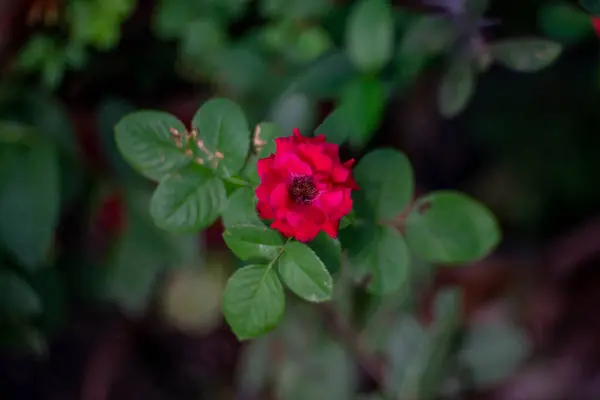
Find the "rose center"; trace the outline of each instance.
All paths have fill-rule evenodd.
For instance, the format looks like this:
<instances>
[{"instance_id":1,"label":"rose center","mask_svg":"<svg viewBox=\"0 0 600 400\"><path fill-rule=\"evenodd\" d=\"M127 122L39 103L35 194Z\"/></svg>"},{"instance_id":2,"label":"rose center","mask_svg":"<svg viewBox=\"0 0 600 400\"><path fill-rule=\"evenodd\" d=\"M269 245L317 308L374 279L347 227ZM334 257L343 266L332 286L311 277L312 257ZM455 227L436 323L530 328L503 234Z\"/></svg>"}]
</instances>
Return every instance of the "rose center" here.
<instances>
[{"instance_id":1,"label":"rose center","mask_svg":"<svg viewBox=\"0 0 600 400\"><path fill-rule=\"evenodd\" d=\"M289 188L289 193L292 198L298 204L309 204L315 198L317 194L317 190L312 177L308 176L302 176L300 177L294 177L291 184Z\"/></svg>"}]
</instances>

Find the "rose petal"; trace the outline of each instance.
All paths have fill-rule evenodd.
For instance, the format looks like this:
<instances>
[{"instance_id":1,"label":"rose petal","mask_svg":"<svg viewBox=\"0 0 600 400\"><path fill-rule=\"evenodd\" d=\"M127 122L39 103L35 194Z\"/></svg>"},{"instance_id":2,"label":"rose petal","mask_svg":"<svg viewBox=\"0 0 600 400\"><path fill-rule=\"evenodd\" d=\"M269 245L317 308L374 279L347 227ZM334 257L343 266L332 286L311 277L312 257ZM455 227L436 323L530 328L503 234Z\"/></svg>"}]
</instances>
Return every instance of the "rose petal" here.
<instances>
[{"instance_id":1,"label":"rose petal","mask_svg":"<svg viewBox=\"0 0 600 400\"><path fill-rule=\"evenodd\" d=\"M294 139L291 137L282 137L274 139L276 146L276 154L280 154L292 151L294 151L295 146Z\"/></svg>"},{"instance_id":2,"label":"rose petal","mask_svg":"<svg viewBox=\"0 0 600 400\"><path fill-rule=\"evenodd\" d=\"M303 158L310 162L316 171L326 172L329 173L333 167L333 163L330 157L322 152L322 147L317 145L302 144L298 146L299 151Z\"/></svg>"},{"instance_id":3,"label":"rose petal","mask_svg":"<svg viewBox=\"0 0 600 400\"><path fill-rule=\"evenodd\" d=\"M275 214L272 208L269 204L265 202L259 201L256 206L256 209L259 216L261 218L270 220L275 218Z\"/></svg>"},{"instance_id":4,"label":"rose petal","mask_svg":"<svg viewBox=\"0 0 600 400\"><path fill-rule=\"evenodd\" d=\"M260 178L263 179L268 173L272 171L274 158L275 156L272 154L265 158L263 158L258 160L257 165L257 171Z\"/></svg>"},{"instance_id":5,"label":"rose petal","mask_svg":"<svg viewBox=\"0 0 600 400\"><path fill-rule=\"evenodd\" d=\"M259 201L267 202L270 202L270 198L272 190L273 190L273 186L272 186L265 184L261 184L256 188L255 193Z\"/></svg>"},{"instance_id":6,"label":"rose petal","mask_svg":"<svg viewBox=\"0 0 600 400\"><path fill-rule=\"evenodd\" d=\"M318 202L322 210L328 214L335 213L340 206L344 200L344 194L342 190L333 190L320 195Z\"/></svg>"},{"instance_id":7,"label":"rose petal","mask_svg":"<svg viewBox=\"0 0 600 400\"><path fill-rule=\"evenodd\" d=\"M285 236L288 237L293 237L295 232L292 228L283 221L281 220L276 220L269 226L272 228L277 230Z\"/></svg>"},{"instance_id":8,"label":"rose petal","mask_svg":"<svg viewBox=\"0 0 600 400\"><path fill-rule=\"evenodd\" d=\"M335 182L340 182L338 183L344 182L347 180L350 174L349 170L343 166L339 165L337 165L333 167L332 175Z\"/></svg>"},{"instance_id":9,"label":"rose petal","mask_svg":"<svg viewBox=\"0 0 600 400\"><path fill-rule=\"evenodd\" d=\"M321 229L313 224L308 224L303 226L294 233L294 237L301 242L309 242L315 239Z\"/></svg>"},{"instance_id":10,"label":"rose petal","mask_svg":"<svg viewBox=\"0 0 600 400\"><path fill-rule=\"evenodd\" d=\"M269 201L272 206L277 207L286 207L289 201L289 196L288 192L287 185L283 183L279 183L273 190L270 195Z\"/></svg>"},{"instance_id":11,"label":"rose petal","mask_svg":"<svg viewBox=\"0 0 600 400\"><path fill-rule=\"evenodd\" d=\"M323 227L323 231L331 237L335 239L338 235L339 227L339 221L329 220Z\"/></svg>"},{"instance_id":12,"label":"rose petal","mask_svg":"<svg viewBox=\"0 0 600 400\"><path fill-rule=\"evenodd\" d=\"M310 166L306 163L300 160L300 159L297 155L290 153L285 153L280 155L276 154L275 160L274 164L276 168L286 170L289 174L296 175L312 175L312 170Z\"/></svg>"}]
</instances>

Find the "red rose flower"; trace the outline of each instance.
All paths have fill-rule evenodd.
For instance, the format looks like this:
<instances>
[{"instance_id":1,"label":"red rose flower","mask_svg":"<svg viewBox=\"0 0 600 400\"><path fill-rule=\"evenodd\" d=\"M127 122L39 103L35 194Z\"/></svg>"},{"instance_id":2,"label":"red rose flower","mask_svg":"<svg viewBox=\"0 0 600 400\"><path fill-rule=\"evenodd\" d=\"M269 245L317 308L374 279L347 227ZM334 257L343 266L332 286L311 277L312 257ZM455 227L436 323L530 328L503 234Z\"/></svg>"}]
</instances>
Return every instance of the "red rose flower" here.
<instances>
[{"instance_id":1,"label":"red rose flower","mask_svg":"<svg viewBox=\"0 0 600 400\"><path fill-rule=\"evenodd\" d=\"M255 192L258 198L257 209L260 218L273 220L271 227L279 231L286 237L294 237L300 241L306 242L312 240L322 230L332 237L337 237L340 219L352 210L351 190L358 188L351 174L352 159L342 164L339 158L339 145L325 142L324 134L313 138L303 137L297 128L293 130L294 136L275 139L276 145L276 153L258 161L258 172L261 182Z\"/></svg>"}]
</instances>

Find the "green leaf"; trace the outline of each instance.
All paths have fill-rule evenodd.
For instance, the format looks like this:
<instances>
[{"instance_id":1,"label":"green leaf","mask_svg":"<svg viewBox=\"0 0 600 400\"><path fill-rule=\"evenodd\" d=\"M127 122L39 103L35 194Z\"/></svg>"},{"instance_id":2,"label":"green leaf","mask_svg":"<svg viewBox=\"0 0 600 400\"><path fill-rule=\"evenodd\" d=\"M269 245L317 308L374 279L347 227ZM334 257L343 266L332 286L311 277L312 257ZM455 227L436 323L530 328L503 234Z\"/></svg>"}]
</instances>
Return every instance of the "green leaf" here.
<instances>
[{"instance_id":1,"label":"green leaf","mask_svg":"<svg viewBox=\"0 0 600 400\"><path fill-rule=\"evenodd\" d=\"M349 260L358 279L362 281L366 280L368 283L367 287L371 292L379 294L388 294L398 290L409 277L410 255L402 236L393 228L386 226L367 227L363 226L346 234L354 236L354 241L349 248Z\"/></svg>"},{"instance_id":2,"label":"green leaf","mask_svg":"<svg viewBox=\"0 0 600 400\"><path fill-rule=\"evenodd\" d=\"M260 225L261 223L255 207L256 203L256 197L253 189L249 187L243 187L238 189L231 195L227 201L227 205L222 213L222 219L223 225L227 228L237 224L245 224Z\"/></svg>"},{"instance_id":3,"label":"green leaf","mask_svg":"<svg viewBox=\"0 0 600 400\"><path fill-rule=\"evenodd\" d=\"M385 103L385 95L384 88L378 78L367 76L360 76L349 84L342 93L339 110L345 126L349 133L349 140L351 145L355 147L360 147L367 143L378 126L383 115Z\"/></svg>"},{"instance_id":4,"label":"green leaf","mask_svg":"<svg viewBox=\"0 0 600 400\"><path fill-rule=\"evenodd\" d=\"M367 72L375 72L384 67L386 63L390 60L393 53L393 46L394 32L393 19L390 4L385 0L361 0L353 6L347 21L346 32L346 47L348 55L352 62L361 70Z\"/></svg>"},{"instance_id":5,"label":"green leaf","mask_svg":"<svg viewBox=\"0 0 600 400\"><path fill-rule=\"evenodd\" d=\"M494 58L505 67L518 72L536 72L552 64L558 57L561 53L563 48L561 44L542 38L523 38L519 39L513 39L505 40L494 43L490 46L490 50Z\"/></svg>"},{"instance_id":6,"label":"green leaf","mask_svg":"<svg viewBox=\"0 0 600 400\"><path fill-rule=\"evenodd\" d=\"M453 118L462 112L468 104L474 92L476 75L472 64L469 59L459 58L452 63L443 78L438 94L438 106L441 114L446 118Z\"/></svg>"},{"instance_id":7,"label":"green leaf","mask_svg":"<svg viewBox=\"0 0 600 400\"><path fill-rule=\"evenodd\" d=\"M341 267L341 254L342 250L339 240L333 238L324 232L320 232L312 241L307 244L316 254L322 261L325 265L330 274L337 273Z\"/></svg>"},{"instance_id":8,"label":"green leaf","mask_svg":"<svg viewBox=\"0 0 600 400\"><path fill-rule=\"evenodd\" d=\"M212 175L211 171L197 164L192 164L176 172L172 173L161 180L151 200L150 209L151 216L158 227L170 231L183 233L188 232L196 232L211 225L217 218L226 202L226 192L222 181Z\"/></svg>"},{"instance_id":9,"label":"green leaf","mask_svg":"<svg viewBox=\"0 0 600 400\"><path fill-rule=\"evenodd\" d=\"M530 345L525 332L508 322L492 322L490 323L479 323L474 325L467 330L459 356L460 361L469 367L473 381L478 388L491 387L501 382L512 375L516 369L529 353Z\"/></svg>"},{"instance_id":10,"label":"green leaf","mask_svg":"<svg viewBox=\"0 0 600 400\"><path fill-rule=\"evenodd\" d=\"M579 2L584 9L585 9L592 14L596 16L600 16L600 1L598 0L579 0Z\"/></svg>"},{"instance_id":11,"label":"green leaf","mask_svg":"<svg viewBox=\"0 0 600 400\"><path fill-rule=\"evenodd\" d=\"M331 299L333 291L333 285L332 278L324 264L310 247L300 242L291 242L286 245L282 254L279 260L279 272L281 277L284 282L295 294L304 299L311 302L322 302Z\"/></svg>"},{"instance_id":12,"label":"green leaf","mask_svg":"<svg viewBox=\"0 0 600 400\"><path fill-rule=\"evenodd\" d=\"M355 194L356 203L355 207L357 214L377 219L393 219L406 208L412 198L414 189L414 179L411 165L407 157L399 151L389 148L381 148L368 153L360 162L354 170L354 176L360 188Z\"/></svg>"},{"instance_id":13,"label":"green leaf","mask_svg":"<svg viewBox=\"0 0 600 400\"><path fill-rule=\"evenodd\" d=\"M138 111L126 116L119 121L115 127L115 137L118 148L122 155L133 167L145 176L154 180L159 180L168 173L175 171L190 163L191 159L184 154L183 150L177 147L169 130L173 128L182 133L187 131L182 122L170 114L158 111Z\"/></svg>"},{"instance_id":14,"label":"green leaf","mask_svg":"<svg viewBox=\"0 0 600 400\"><path fill-rule=\"evenodd\" d=\"M257 224L242 224L230 226L223 234L223 238L228 246L235 255L242 260L265 260L269 261L277 257L284 243L281 237L277 231L271 229L261 223Z\"/></svg>"},{"instance_id":15,"label":"green leaf","mask_svg":"<svg viewBox=\"0 0 600 400\"><path fill-rule=\"evenodd\" d=\"M496 218L484 205L464 194L450 191L438 191L430 194L418 200L411 211L406 222L406 238L411 250L417 253L420 257L429 262L447 264L468 262L477 260L485 256L493 250L500 241L501 235Z\"/></svg>"},{"instance_id":16,"label":"green leaf","mask_svg":"<svg viewBox=\"0 0 600 400\"><path fill-rule=\"evenodd\" d=\"M571 3L553 1L555 2L542 4L538 10L538 23L543 34L549 38L565 44L575 44L580 42L593 35L594 31L589 14L585 12L579 7Z\"/></svg>"},{"instance_id":17,"label":"green leaf","mask_svg":"<svg viewBox=\"0 0 600 400\"><path fill-rule=\"evenodd\" d=\"M0 146L0 242L23 266L27 267L30 271L42 265L47 257L48 250L53 244L55 228L58 222L60 209L60 195L58 155L55 147L43 141L36 141L29 147L14 145Z\"/></svg>"},{"instance_id":18,"label":"green leaf","mask_svg":"<svg viewBox=\"0 0 600 400\"><path fill-rule=\"evenodd\" d=\"M0 271L0 315L2 315L3 323L6 319L11 322L26 320L41 313L42 311L42 304L38 294L34 290L23 278L16 273L2 268Z\"/></svg>"},{"instance_id":19,"label":"green leaf","mask_svg":"<svg viewBox=\"0 0 600 400\"><path fill-rule=\"evenodd\" d=\"M269 332L277 326L283 317L285 306L284 290L271 264L267 265L251 265L238 270L231 276L223 295L223 312L226 320L239 340L244 340L256 337Z\"/></svg>"},{"instance_id":20,"label":"green leaf","mask_svg":"<svg viewBox=\"0 0 600 400\"><path fill-rule=\"evenodd\" d=\"M219 163L219 171L227 176L233 175L240 171L244 164L250 148L250 130L243 110L236 104L230 100L223 98L215 98L204 103L193 117L192 127L198 129L199 138L204 141L204 145L210 153L221 152L224 157Z\"/></svg>"}]
</instances>

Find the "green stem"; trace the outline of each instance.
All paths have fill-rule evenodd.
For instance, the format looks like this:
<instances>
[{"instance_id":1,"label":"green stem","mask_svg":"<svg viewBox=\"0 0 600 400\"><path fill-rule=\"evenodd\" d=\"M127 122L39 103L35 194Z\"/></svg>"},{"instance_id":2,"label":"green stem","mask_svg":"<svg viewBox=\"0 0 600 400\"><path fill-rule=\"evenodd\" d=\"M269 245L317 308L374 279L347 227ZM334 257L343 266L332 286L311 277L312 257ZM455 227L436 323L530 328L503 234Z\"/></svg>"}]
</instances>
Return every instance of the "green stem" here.
<instances>
[{"instance_id":1,"label":"green stem","mask_svg":"<svg viewBox=\"0 0 600 400\"><path fill-rule=\"evenodd\" d=\"M275 257L271 260L267 266L267 270L270 270L274 264L278 259L284 251L285 246L292 240L292 238L288 238L284 244L285 245L282 245Z\"/></svg>"}]
</instances>

